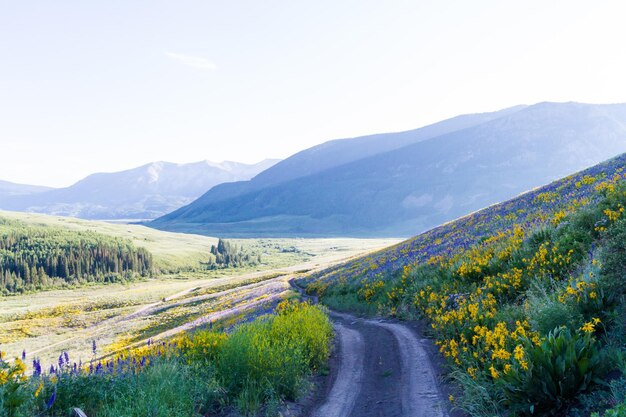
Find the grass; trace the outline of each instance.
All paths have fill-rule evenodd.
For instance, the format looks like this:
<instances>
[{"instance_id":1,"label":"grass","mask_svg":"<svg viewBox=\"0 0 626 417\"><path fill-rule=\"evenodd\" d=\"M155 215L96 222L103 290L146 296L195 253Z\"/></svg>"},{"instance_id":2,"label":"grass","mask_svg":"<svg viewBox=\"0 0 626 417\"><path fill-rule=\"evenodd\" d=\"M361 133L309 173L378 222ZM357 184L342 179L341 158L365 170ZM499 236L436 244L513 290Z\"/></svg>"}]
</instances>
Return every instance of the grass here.
<instances>
[{"instance_id":1,"label":"grass","mask_svg":"<svg viewBox=\"0 0 626 417\"><path fill-rule=\"evenodd\" d=\"M92 230L114 236L132 237L137 246L143 246L156 253L155 262L182 268L179 272L159 275L153 278L123 283L82 285L78 287L4 297L0 297L0 344L9 357L19 356L24 349L29 353L28 358L38 357L45 363L55 363L60 353L66 351L74 357L90 358L90 342L96 338L104 351L114 351L130 343L138 343L184 325L196 319L257 300L268 281L279 280L284 289L288 287L287 280L303 271L313 270L395 242L394 240L326 239L265 239L237 241L237 244L249 245L262 254L263 264L257 268L223 269L212 271L193 270L192 263L199 261L217 240L205 237L163 232L136 225L123 225L31 214L1 212L1 216L13 217L28 223L67 227L76 230ZM121 319L151 305L159 306L148 313L126 319ZM249 320L250 312L221 320ZM213 300L210 296L218 296L220 300Z\"/></svg>"},{"instance_id":2,"label":"grass","mask_svg":"<svg viewBox=\"0 0 626 417\"><path fill-rule=\"evenodd\" d=\"M192 271L198 271L201 263L207 261L211 246L218 243L218 238L182 233L166 232L139 225L113 223L31 213L0 211L0 216L21 221L28 224L44 226L55 226L78 231L92 231L115 237L129 238L137 247L143 247L153 254L156 265L164 272L186 271L181 276L186 277ZM268 239L228 239L233 243L246 246L247 250L261 254L262 264L255 267L239 268L238 272L253 272L285 267L309 261L319 256L335 255L336 259L346 258L363 249L369 250L395 244L399 239L357 239L347 238L325 239ZM218 277L232 275L232 268L210 272L209 277ZM206 276L205 272L199 274Z\"/></svg>"},{"instance_id":3,"label":"grass","mask_svg":"<svg viewBox=\"0 0 626 417\"><path fill-rule=\"evenodd\" d=\"M275 314L259 317L255 321L237 326L230 334L211 331L199 331L192 334L183 334L168 342L143 346L103 362L92 363L81 371L70 364L60 364L55 373L45 373L30 378L24 377L25 369L21 361L17 360L13 363L0 362L0 410L10 417L33 416L67 416L75 406L90 416L184 416L188 417L209 415L224 412L233 407L247 415L262 410L276 414L283 400L296 398L301 392L306 377L324 366L327 362L332 336L332 328L325 312L317 306L286 301L278 306Z\"/></svg>"}]
</instances>

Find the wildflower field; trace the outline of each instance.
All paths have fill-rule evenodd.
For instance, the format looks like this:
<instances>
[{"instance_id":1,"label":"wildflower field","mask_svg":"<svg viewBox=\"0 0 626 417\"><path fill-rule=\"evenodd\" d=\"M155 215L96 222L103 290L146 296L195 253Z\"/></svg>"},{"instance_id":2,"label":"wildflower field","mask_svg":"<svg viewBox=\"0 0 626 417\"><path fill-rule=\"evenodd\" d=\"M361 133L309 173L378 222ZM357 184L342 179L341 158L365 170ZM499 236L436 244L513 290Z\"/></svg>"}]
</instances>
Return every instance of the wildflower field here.
<instances>
[{"instance_id":1,"label":"wildflower field","mask_svg":"<svg viewBox=\"0 0 626 417\"><path fill-rule=\"evenodd\" d=\"M476 416L547 415L589 416L593 412L619 413L626 396L625 368L626 332L626 217L626 156L622 156L500 204L485 209L434 229L388 249L316 273L301 281L309 292L320 294L322 301L334 308L426 320L441 352L448 360L451 375L462 391L454 401L455 405Z\"/></svg>"},{"instance_id":2,"label":"wildflower field","mask_svg":"<svg viewBox=\"0 0 626 417\"><path fill-rule=\"evenodd\" d=\"M68 416L77 407L89 416L203 416L233 408L245 414L262 410L275 411L283 400L292 400L306 388L306 376L324 366L329 354L332 328L326 314L321 308L294 301L284 301L277 306L275 314L259 317L251 322L237 326L231 333L209 330L181 334L166 341L148 343L133 349L127 349L103 359L96 359L99 347L94 340L92 347L93 359L76 363L66 352L60 355L57 363L47 368L35 359L29 376L24 356L13 361L0 360L0 410L7 416Z\"/></svg>"},{"instance_id":3,"label":"wildflower field","mask_svg":"<svg viewBox=\"0 0 626 417\"><path fill-rule=\"evenodd\" d=\"M16 228L32 233L33 229L45 237L50 233L66 237L97 237L106 242L124 242L140 251L151 254L154 262L150 276L112 282L56 282L52 285L29 288L0 297L0 351L4 352L0 367L0 416L72 416L71 407L79 407L90 416L187 416L226 413L235 408L245 413L263 408L269 410L302 391L305 376L320 366L330 340L325 313L302 305L283 304L277 316L258 318L274 311L280 303L292 297L288 280L310 270L327 266L344 259L395 243L392 239L262 239L232 240L239 247L243 245L261 256L262 263L254 266L232 267L209 270L204 263L211 257L210 248L219 241L208 237L156 231L142 226L113 224L33 214L1 212L4 230L9 238ZM237 373L227 372L241 355L250 355L249 368L239 367ZM224 343L219 356L213 355L212 342ZM249 369L270 373L276 371L275 377L265 378ZM306 329L315 330L315 338L307 338ZM297 341L282 336L285 331L293 334ZM315 359L309 358L310 349L315 349ZM242 351L242 342L251 349Z\"/></svg>"}]
</instances>

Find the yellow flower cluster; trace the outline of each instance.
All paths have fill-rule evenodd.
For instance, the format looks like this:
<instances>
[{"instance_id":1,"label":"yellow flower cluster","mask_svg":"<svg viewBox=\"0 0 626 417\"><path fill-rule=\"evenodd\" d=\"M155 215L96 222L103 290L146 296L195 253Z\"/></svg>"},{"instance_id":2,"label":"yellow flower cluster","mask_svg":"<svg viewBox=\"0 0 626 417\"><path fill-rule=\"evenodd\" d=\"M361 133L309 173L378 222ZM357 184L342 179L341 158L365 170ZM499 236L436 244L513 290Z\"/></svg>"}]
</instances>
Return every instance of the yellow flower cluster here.
<instances>
[{"instance_id":1,"label":"yellow flower cluster","mask_svg":"<svg viewBox=\"0 0 626 417\"><path fill-rule=\"evenodd\" d=\"M0 352L0 386L12 382L22 382L27 379L26 372L26 366L23 361L17 358L12 362L10 363L2 361L4 354L3 352Z\"/></svg>"},{"instance_id":2,"label":"yellow flower cluster","mask_svg":"<svg viewBox=\"0 0 626 417\"><path fill-rule=\"evenodd\" d=\"M363 299L369 302L373 298L383 289L385 288L385 284L382 280L378 280L373 282L366 282L363 287L359 289L358 293Z\"/></svg>"},{"instance_id":3,"label":"yellow flower cluster","mask_svg":"<svg viewBox=\"0 0 626 417\"><path fill-rule=\"evenodd\" d=\"M619 205L617 210L605 209L603 212L607 217L610 221L617 221L624 211L624 207L620 205Z\"/></svg>"},{"instance_id":4,"label":"yellow flower cluster","mask_svg":"<svg viewBox=\"0 0 626 417\"><path fill-rule=\"evenodd\" d=\"M561 303L565 303L571 301L581 302L587 298L593 299L597 299L596 283L592 281L587 281L584 277L580 277L578 280L571 280L565 290L557 297ZM590 273L590 279L593 279L593 273Z\"/></svg>"}]
</instances>

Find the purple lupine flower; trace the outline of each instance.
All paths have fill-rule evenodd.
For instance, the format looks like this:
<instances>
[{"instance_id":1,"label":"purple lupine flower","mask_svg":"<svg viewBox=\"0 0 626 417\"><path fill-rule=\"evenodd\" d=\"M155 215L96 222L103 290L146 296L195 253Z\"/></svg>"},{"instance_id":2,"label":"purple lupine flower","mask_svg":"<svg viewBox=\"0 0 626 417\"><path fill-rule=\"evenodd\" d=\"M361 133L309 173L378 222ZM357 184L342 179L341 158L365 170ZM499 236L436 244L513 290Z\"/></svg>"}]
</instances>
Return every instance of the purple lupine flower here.
<instances>
[{"instance_id":1,"label":"purple lupine flower","mask_svg":"<svg viewBox=\"0 0 626 417\"><path fill-rule=\"evenodd\" d=\"M97 353L97 345L96 340L93 340L92 345L92 351L94 355Z\"/></svg>"},{"instance_id":2,"label":"purple lupine flower","mask_svg":"<svg viewBox=\"0 0 626 417\"><path fill-rule=\"evenodd\" d=\"M40 377L42 372L40 360L36 359L34 359L33 362L33 376L35 377Z\"/></svg>"},{"instance_id":3,"label":"purple lupine flower","mask_svg":"<svg viewBox=\"0 0 626 417\"><path fill-rule=\"evenodd\" d=\"M49 374L55 374L56 372L54 365L51 365L50 367Z\"/></svg>"},{"instance_id":4,"label":"purple lupine flower","mask_svg":"<svg viewBox=\"0 0 626 417\"><path fill-rule=\"evenodd\" d=\"M50 398L47 402L46 404L46 408L49 410L53 405L56 399L57 390L55 385L55 387L54 390Z\"/></svg>"},{"instance_id":5,"label":"purple lupine flower","mask_svg":"<svg viewBox=\"0 0 626 417\"><path fill-rule=\"evenodd\" d=\"M62 354L61 354L58 359L59 370L60 368L61 370L64 366L64 358Z\"/></svg>"},{"instance_id":6,"label":"purple lupine flower","mask_svg":"<svg viewBox=\"0 0 626 417\"><path fill-rule=\"evenodd\" d=\"M23 350L22 355L22 360L24 361L26 358L26 352L27 351Z\"/></svg>"},{"instance_id":7,"label":"purple lupine flower","mask_svg":"<svg viewBox=\"0 0 626 417\"><path fill-rule=\"evenodd\" d=\"M67 351L66 351L62 353L64 354L63 355L66 363L69 364L70 360L69 362L69 355Z\"/></svg>"}]
</instances>

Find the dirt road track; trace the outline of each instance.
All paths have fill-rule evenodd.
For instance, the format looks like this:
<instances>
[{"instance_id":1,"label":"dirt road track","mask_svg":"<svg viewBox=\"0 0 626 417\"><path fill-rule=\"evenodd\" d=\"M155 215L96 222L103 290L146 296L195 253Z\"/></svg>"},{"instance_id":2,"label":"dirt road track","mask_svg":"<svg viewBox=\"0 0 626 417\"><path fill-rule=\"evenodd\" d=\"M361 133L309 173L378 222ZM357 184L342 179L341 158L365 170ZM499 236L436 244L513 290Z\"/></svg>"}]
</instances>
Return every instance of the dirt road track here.
<instances>
[{"instance_id":1,"label":"dirt road track","mask_svg":"<svg viewBox=\"0 0 626 417\"><path fill-rule=\"evenodd\" d=\"M307 414L312 417L448 417L447 400L443 398L436 375L423 342L412 329L400 323L368 319L361 319L345 314L331 313L338 337L338 350L334 363L338 370L333 374L328 391L316 407Z\"/></svg>"},{"instance_id":2,"label":"dirt road track","mask_svg":"<svg viewBox=\"0 0 626 417\"><path fill-rule=\"evenodd\" d=\"M317 409L314 414L315 417L340 417L349 415L354 407L357 398L363 381L364 356L365 348L362 335L357 331L336 323L335 328L341 347L340 355L341 359L338 373L326 402Z\"/></svg>"}]
</instances>

